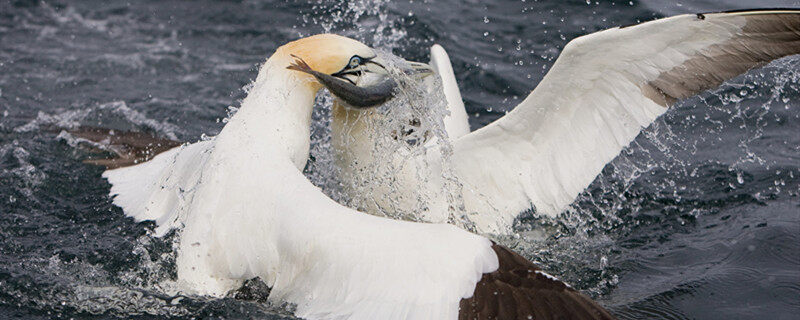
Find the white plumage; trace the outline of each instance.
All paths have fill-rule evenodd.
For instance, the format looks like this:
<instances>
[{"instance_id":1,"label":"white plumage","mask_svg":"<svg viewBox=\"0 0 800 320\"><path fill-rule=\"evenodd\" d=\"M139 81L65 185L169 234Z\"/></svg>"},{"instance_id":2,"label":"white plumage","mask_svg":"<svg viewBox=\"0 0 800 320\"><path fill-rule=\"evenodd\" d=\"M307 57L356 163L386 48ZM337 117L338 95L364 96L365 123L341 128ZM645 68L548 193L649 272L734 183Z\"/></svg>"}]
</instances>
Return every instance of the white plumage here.
<instances>
[{"instance_id":1,"label":"white plumage","mask_svg":"<svg viewBox=\"0 0 800 320\"><path fill-rule=\"evenodd\" d=\"M137 221L156 220L158 236L178 227L180 232L177 266L179 285L189 293L222 296L248 279L259 277L272 287L269 299L297 304L296 315L311 319L457 319L460 314L491 317L502 315L568 317L579 315L592 319L612 319L600 306L549 276L521 257L487 239L449 225L403 222L373 216L339 205L311 184L301 172L308 158L311 115L314 99L321 86L311 75L286 69L295 54L309 62L310 68L327 76L343 69L353 57L375 56L371 49L353 40L331 35L318 35L284 45L265 63L238 113L233 116L217 137L210 140L176 147L140 165L105 171L115 203ZM535 207L539 214L556 215L575 198L613 157L675 100L685 98L772 59L800 52L800 14L795 10L676 16L631 27L606 30L571 41L537 88L510 114L471 134L447 56L441 48L433 48L432 59L441 75L450 113L444 122L452 143L452 168L469 216L480 232L506 233L518 212ZM419 158L408 153L391 160L411 163L395 176L402 191L432 194L426 212L416 212L429 221L442 222L452 215L444 191L442 173L440 149L429 145ZM364 151L374 137L361 134L368 117L345 118L354 112L334 112L333 144L340 149L338 162L373 162ZM501 298L489 291L499 288L520 301L492 309ZM376 204L393 196L388 189L376 188L372 195ZM340 144L349 133L356 143Z\"/></svg>"},{"instance_id":2,"label":"white plumage","mask_svg":"<svg viewBox=\"0 0 800 320\"><path fill-rule=\"evenodd\" d=\"M301 171L308 157L310 118L315 95L320 86L307 75L285 69L290 62L288 54L299 45L295 42L281 48L267 61L242 106L216 138L175 148L139 165L107 171L103 174L113 186L114 203L138 221L151 220L158 222L158 235L172 228L182 226L177 262L178 279L182 288L190 293L221 296L240 286L243 280L259 277L272 287L269 300L290 302L297 305L296 315L311 319L457 319L459 300L471 296L482 274L496 270L499 263L489 240L449 225L412 223L376 217L343 207L327 197L304 177ZM358 42L337 36L321 35L297 41L321 52L315 68L325 70L325 50L340 51L342 55L367 54L372 51ZM334 42L346 42L346 47L327 48Z\"/></svg>"},{"instance_id":3,"label":"white plumage","mask_svg":"<svg viewBox=\"0 0 800 320\"><path fill-rule=\"evenodd\" d=\"M468 134L470 129L468 118L464 105L454 74L449 57L444 48L435 43L430 50L430 65L440 76L443 92L448 103L447 108L448 113L443 120L444 126L449 138L452 140Z\"/></svg>"},{"instance_id":4,"label":"white plumage","mask_svg":"<svg viewBox=\"0 0 800 320\"><path fill-rule=\"evenodd\" d=\"M590 184L606 165L646 127L677 100L691 96L755 67L780 57L800 53L800 10L759 10L749 11L675 16L633 26L605 30L575 39L568 43L548 73L528 97L508 114L487 126L465 135L462 124L466 119L450 63L440 46L431 49L432 63L440 74L451 114L445 121L445 128L451 136L453 152L450 161L455 177L463 187L461 191L466 212L479 233L509 233L514 220L522 211L534 209L537 214L556 217ZM436 194L442 190L442 171L437 162L426 159L438 158L439 147L428 145L418 158L399 153L394 161L403 163L404 170L396 170L395 189L376 188L364 205L368 212L388 214L392 216L412 215L416 212L403 212L404 208L427 207L430 212L419 215L428 221L441 222L449 218L445 197L430 197L424 205L391 206L391 200L406 194ZM376 163L363 145L373 145L374 136L336 130L348 126L366 126L357 122L373 121L370 116L356 117L334 117L333 132L339 166L347 167L356 162L360 168L368 168L390 162ZM343 169L341 179L350 182L362 169ZM364 195L352 193L350 197L357 198ZM335 143L349 139L354 143Z\"/></svg>"}]
</instances>

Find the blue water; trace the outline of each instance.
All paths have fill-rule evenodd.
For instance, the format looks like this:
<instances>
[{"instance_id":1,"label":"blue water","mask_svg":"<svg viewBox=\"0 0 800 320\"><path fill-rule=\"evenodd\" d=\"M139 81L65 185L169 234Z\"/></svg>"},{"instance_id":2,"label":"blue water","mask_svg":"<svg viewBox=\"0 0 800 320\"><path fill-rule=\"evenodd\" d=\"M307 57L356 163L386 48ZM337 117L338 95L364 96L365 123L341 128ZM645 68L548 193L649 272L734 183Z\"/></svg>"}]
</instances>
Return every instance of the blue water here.
<instances>
[{"instance_id":1,"label":"blue water","mask_svg":"<svg viewBox=\"0 0 800 320\"><path fill-rule=\"evenodd\" d=\"M143 131L190 142L218 133L228 112L245 96L244 87L255 78L258 66L279 45L302 36L328 31L348 35L412 60L427 60L427 47L440 42L451 56L473 129L489 124L519 103L542 78L568 40L590 32L676 14L759 7L800 7L799 1L565 1L373 1L296 3L283 1L181 2L140 1L0 1L0 318L147 318L158 317L291 318L286 307L263 302L270 291L257 280L226 299L170 295L169 280L175 279L173 236L162 239L149 237L150 223L135 223L109 202L109 185L100 176L102 169L81 163L92 154L59 135L60 129L84 125ZM552 221L524 215L518 222L515 236L498 239L601 302L621 319L797 319L800 312L800 84L800 57L788 57L735 79L717 89L680 103L652 125L603 172L565 215ZM323 112L314 127L324 135L326 124Z\"/></svg>"}]
</instances>

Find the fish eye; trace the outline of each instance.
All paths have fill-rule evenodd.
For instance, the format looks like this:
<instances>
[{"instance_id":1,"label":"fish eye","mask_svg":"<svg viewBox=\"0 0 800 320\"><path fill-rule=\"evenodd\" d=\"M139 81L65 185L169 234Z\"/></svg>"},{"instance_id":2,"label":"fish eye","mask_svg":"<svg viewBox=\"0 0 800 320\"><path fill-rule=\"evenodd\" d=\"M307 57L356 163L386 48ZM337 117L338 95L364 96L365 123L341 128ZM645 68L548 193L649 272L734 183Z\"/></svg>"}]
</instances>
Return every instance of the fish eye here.
<instances>
[{"instance_id":1,"label":"fish eye","mask_svg":"<svg viewBox=\"0 0 800 320\"><path fill-rule=\"evenodd\" d=\"M355 68L359 66L362 62L362 59L358 56L353 56L350 60L349 64L348 64L350 68Z\"/></svg>"}]
</instances>

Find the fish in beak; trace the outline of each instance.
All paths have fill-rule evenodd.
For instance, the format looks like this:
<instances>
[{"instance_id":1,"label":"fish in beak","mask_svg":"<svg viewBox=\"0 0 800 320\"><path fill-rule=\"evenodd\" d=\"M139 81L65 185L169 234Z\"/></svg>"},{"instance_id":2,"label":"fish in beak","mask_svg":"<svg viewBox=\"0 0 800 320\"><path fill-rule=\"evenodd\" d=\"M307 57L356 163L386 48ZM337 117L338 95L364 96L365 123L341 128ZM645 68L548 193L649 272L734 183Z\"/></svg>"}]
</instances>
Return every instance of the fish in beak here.
<instances>
[{"instance_id":1,"label":"fish in beak","mask_svg":"<svg viewBox=\"0 0 800 320\"><path fill-rule=\"evenodd\" d=\"M312 69L302 58L292 55L296 60L287 69L299 71L312 75L335 96L351 107L361 109L374 107L384 103L394 96L397 83L377 57L365 58L358 56L353 56L347 65L340 71L329 75ZM407 73L421 78L433 74L432 68L427 64L415 62L409 62L411 69Z\"/></svg>"}]
</instances>

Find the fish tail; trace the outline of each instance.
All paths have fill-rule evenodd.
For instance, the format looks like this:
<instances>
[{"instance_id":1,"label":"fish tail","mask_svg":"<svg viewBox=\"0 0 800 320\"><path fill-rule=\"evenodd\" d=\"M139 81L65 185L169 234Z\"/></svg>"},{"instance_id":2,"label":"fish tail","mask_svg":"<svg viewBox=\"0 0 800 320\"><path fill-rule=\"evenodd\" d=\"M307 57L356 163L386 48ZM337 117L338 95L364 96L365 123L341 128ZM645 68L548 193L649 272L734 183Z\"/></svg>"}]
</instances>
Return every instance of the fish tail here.
<instances>
[{"instance_id":1,"label":"fish tail","mask_svg":"<svg viewBox=\"0 0 800 320\"><path fill-rule=\"evenodd\" d=\"M288 66L287 65L287 69L299 71L307 73L312 74L313 69L301 58L293 54L290 55L297 60L295 60L295 61Z\"/></svg>"}]
</instances>

